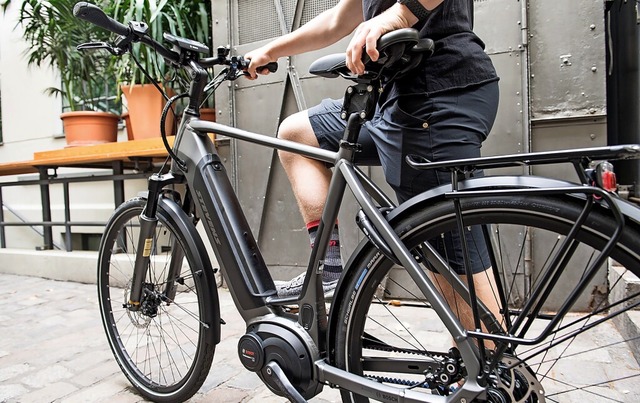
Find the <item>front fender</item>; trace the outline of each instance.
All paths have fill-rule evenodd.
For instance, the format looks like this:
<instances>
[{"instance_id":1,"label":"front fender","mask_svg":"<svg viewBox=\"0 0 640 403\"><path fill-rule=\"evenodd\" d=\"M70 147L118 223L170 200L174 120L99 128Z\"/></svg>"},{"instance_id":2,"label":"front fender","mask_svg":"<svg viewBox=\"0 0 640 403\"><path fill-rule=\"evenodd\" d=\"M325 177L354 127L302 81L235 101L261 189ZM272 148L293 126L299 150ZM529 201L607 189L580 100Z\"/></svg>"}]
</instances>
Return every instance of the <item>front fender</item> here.
<instances>
[{"instance_id":1,"label":"front fender","mask_svg":"<svg viewBox=\"0 0 640 403\"><path fill-rule=\"evenodd\" d=\"M169 198L164 197L160 197L158 204L158 213L176 226L180 233L184 235L185 249L190 249L194 251L195 265L201 269L207 286L206 293L202 298L212 305L211 314L205 321L213 332L215 345L220 342L221 325L220 316L220 308L218 292L214 272L206 248L191 219L175 201Z\"/></svg>"},{"instance_id":2,"label":"front fender","mask_svg":"<svg viewBox=\"0 0 640 403\"><path fill-rule=\"evenodd\" d=\"M581 185L567 181L535 176L490 176L478 178L472 178L459 182L459 191L468 190L491 190L525 188L534 189L576 187ZM419 210L427 207L447 197L447 194L452 192L452 185L448 184L437 187L413 197L390 212L386 217L392 227L407 216ZM351 267L355 262L360 261L360 257L370 245L368 239L364 238L356 248L345 265L344 271L335 291L333 301L348 301L347 291L342 284L347 284L356 270ZM614 195L613 201L628 221L632 221L636 225L640 225L640 208ZM333 361L333 352L335 348L335 339L339 319L337 313L340 309L331 309L328 326L328 343L329 359ZM584 199L584 195L576 194L569 194L569 196Z\"/></svg>"}]
</instances>

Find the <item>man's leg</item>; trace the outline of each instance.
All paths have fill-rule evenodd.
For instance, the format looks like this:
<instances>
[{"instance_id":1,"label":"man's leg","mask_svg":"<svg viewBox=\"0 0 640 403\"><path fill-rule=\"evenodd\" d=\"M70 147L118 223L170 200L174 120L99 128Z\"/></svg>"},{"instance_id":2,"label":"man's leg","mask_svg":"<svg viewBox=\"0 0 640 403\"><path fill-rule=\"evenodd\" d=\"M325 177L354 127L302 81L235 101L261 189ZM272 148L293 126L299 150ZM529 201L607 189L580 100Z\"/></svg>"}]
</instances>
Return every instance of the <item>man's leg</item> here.
<instances>
[{"instance_id":1,"label":"man's leg","mask_svg":"<svg viewBox=\"0 0 640 403\"><path fill-rule=\"evenodd\" d=\"M332 173L330 169L322 162L289 152L279 151L279 158L291 184L299 209L307 227L309 234L311 246L315 243L317 229L326 200ZM284 139L315 147L320 147L306 111L302 111L287 117L279 127L278 137ZM342 271L338 228L336 224L331 235L331 241L324 260L323 273L323 284L326 295L332 292ZM288 282L277 284L279 296L293 296L299 294L304 280L304 274Z\"/></svg>"},{"instance_id":2,"label":"man's leg","mask_svg":"<svg viewBox=\"0 0 640 403\"><path fill-rule=\"evenodd\" d=\"M332 173L325 163L287 152L279 151L280 160L291 183L300 211L309 231L310 241L313 246L318 225L326 200ZM291 115L283 121L279 128L278 137L311 146L322 148L326 150L337 151L347 123L341 118L342 100L324 99L321 103L308 110ZM330 242L324 261L323 278L325 293L332 291L342 271L342 265L337 222L331 233ZM357 163L370 166L380 165L380 160L375 143L365 125L360 132L358 141L362 147L356 158ZM287 290L278 284L279 295L293 295L297 289L299 291L303 277L299 276L288 283Z\"/></svg>"},{"instance_id":3,"label":"man's leg","mask_svg":"<svg viewBox=\"0 0 640 403\"><path fill-rule=\"evenodd\" d=\"M503 325L500 313L500 306L496 284L491 267L483 272L472 274L476 295L495 317L499 324ZM434 273L430 274L436 286L447 301L453 311L460 320L464 328L470 330L475 329L474 317L471 308L459 295L455 293L451 285L441 275ZM467 275L461 275L460 277L463 283L467 284ZM483 325L483 331L487 330Z\"/></svg>"},{"instance_id":4,"label":"man's leg","mask_svg":"<svg viewBox=\"0 0 640 403\"><path fill-rule=\"evenodd\" d=\"M311 223L319 220L325 203L331 177L331 171L324 163L299 155L279 150L278 155L290 182L301 214L305 223ZM306 145L318 147L319 143L312 128L306 110L287 117L281 124L278 131L278 137L284 139L298 142Z\"/></svg>"},{"instance_id":5,"label":"man's leg","mask_svg":"<svg viewBox=\"0 0 640 403\"><path fill-rule=\"evenodd\" d=\"M386 131L385 145L388 149L384 156L388 158L385 165L387 180L396 181L391 183L401 202L415 195L437 186L448 184L451 180L450 173L433 170L417 171L404 164L394 167L394 161L403 161L407 153L419 154L432 161L441 161L479 157L481 145L491 129L497 111L499 94L497 83L491 83L475 88L448 92L431 96L415 95L398 98L394 106L397 112L388 114L395 120L391 123L384 122L376 126ZM500 321L499 304L492 270L483 270L490 265L484 241L477 227L467 237L476 295ZM462 238L456 232L444 236L436 249L462 278L466 282L464 259L462 252ZM475 329L473 316L470 308L439 275L433 274L434 281L466 329ZM392 139L401 139L401 143L393 143Z\"/></svg>"}]
</instances>

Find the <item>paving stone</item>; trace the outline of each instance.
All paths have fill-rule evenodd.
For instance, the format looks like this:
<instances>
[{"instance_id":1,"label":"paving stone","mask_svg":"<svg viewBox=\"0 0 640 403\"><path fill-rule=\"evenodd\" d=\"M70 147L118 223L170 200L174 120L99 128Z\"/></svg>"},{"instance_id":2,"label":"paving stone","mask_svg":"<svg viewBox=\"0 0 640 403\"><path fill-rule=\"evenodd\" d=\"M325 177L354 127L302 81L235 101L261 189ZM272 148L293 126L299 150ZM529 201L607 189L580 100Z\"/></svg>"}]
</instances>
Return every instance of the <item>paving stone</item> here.
<instances>
[{"instance_id":1,"label":"paving stone","mask_svg":"<svg viewBox=\"0 0 640 403\"><path fill-rule=\"evenodd\" d=\"M240 402L244 402L250 399L249 391L231 388L220 387L212 390L204 394L199 395L192 399L195 402L219 403Z\"/></svg>"},{"instance_id":2,"label":"paving stone","mask_svg":"<svg viewBox=\"0 0 640 403\"><path fill-rule=\"evenodd\" d=\"M27 364L16 364L12 365L8 365L4 367L0 366L0 383L10 379L14 378L27 372L31 370L31 367ZM0 360L0 365L2 365L4 361L8 361L11 357L6 360Z\"/></svg>"},{"instance_id":3,"label":"paving stone","mask_svg":"<svg viewBox=\"0 0 640 403\"><path fill-rule=\"evenodd\" d=\"M27 393L21 396L21 400L27 402L52 402L63 398L64 397L77 391L78 387L66 382L57 382L46 385L46 387Z\"/></svg>"},{"instance_id":4,"label":"paving stone","mask_svg":"<svg viewBox=\"0 0 640 403\"><path fill-rule=\"evenodd\" d=\"M26 385L32 388L42 388L52 383L74 377L74 372L69 368L59 365L53 365L42 369L36 373L25 376L22 382Z\"/></svg>"},{"instance_id":5,"label":"paving stone","mask_svg":"<svg viewBox=\"0 0 640 403\"><path fill-rule=\"evenodd\" d=\"M0 379L0 403L37 403L54 401L61 403L140 403L145 401L135 390L123 374L114 359L105 336L99 313L95 285L62 282L30 277L0 274ZM614 326L606 325L598 328L587 337L579 337L567 348L559 346L543 359L548 360L554 354L573 355L564 365L559 364L552 368L549 377L562 376L582 382L597 380L605 370L609 376L624 378L616 382L585 390L573 397L568 394L557 395L556 400L571 403L599 402L603 396L624 402L640 402L640 386L637 366L624 343L617 343L620 337ZM228 291L220 289L221 315L227 323L222 329L222 341L217 347L212 368L203 386L189 402L260 403L286 403L286 399L275 395L253 374L243 368L237 356L237 340L245 331L245 324L235 308ZM409 328L418 340L428 340L430 346L448 346L451 338L443 331L441 322L429 316L422 324L411 318L404 318L405 325L390 328L403 336ZM309 401L315 403L340 402L340 392L325 386L323 392ZM402 307L380 307L392 315L402 316ZM559 383L557 391L567 387ZM615 367L606 367L610 363L616 363Z\"/></svg>"},{"instance_id":6,"label":"paving stone","mask_svg":"<svg viewBox=\"0 0 640 403\"><path fill-rule=\"evenodd\" d=\"M122 391L120 390L115 390L113 384L106 382L102 382L88 387L83 388L77 392L70 395L60 400L61 403L84 403L101 402L109 400L113 402L113 395Z\"/></svg>"},{"instance_id":7,"label":"paving stone","mask_svg":"<svg viewBox=\"0 0 640 403\"><path fill-rule=\"evenodd\" d=\"M82 372L76 375L74 379L74 383L84 387L88 387L100 383L104 379L114 375L121 375L124 380L125 377L120 372L119 368L116 363L115 365L104 365L98 366Z\"/></svg>"},{"instance_id":8,"label":"paving stone","mask_svg":"<svg viewBox=\"0 0 640 403\"><path fill-rule=\"evenodd\" d=\"M23 385L17 384L0 384L0 402L20 401L19 397L23 395L29 391Z\"/></svg>"},{"instance_id":9,"label":"paving stone","mask_svg":"<svg viewBox=\"0 0 640 403\"><path fill-rule=\"evenodd\" d=\"M263 383L257 374L249 372L240 376L235 377L225 384L229 386L229 387L246 390L254 390L263 385Z\"/></svg>"}]
</instances>

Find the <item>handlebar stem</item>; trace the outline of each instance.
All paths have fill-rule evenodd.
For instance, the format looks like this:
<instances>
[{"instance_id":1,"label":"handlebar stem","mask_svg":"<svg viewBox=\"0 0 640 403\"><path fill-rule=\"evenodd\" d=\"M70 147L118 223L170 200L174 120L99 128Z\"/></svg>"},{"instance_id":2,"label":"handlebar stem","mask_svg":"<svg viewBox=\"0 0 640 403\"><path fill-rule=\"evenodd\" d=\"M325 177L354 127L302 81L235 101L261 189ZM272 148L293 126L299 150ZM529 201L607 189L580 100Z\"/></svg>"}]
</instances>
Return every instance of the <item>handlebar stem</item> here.
<instances>
[{"instance_id":1,"label":"handlebar stem","mask_svg":"<svg viewBox=\"0 0 640 403\"><path fill-rule=\"evenodd\" d=\"M208 79L207 71L196 62L192 60L188 62L189 73L192 79L189 90L189 104L185 112L194 116L199 116L199 107L204 93L204 89L207 83Z\"/></svg>"}]
</instances>

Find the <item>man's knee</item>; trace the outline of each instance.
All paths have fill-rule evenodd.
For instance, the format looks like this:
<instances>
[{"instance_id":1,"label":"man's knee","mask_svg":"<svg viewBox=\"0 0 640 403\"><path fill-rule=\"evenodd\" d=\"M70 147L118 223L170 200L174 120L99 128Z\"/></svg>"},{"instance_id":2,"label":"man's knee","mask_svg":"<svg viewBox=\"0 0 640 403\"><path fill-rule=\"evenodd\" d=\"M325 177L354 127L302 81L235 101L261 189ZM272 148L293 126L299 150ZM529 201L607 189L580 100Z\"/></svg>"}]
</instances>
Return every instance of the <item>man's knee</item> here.
<instances>
[{"instance_id":1,"label":"man's knee","mask_svg":"<svg viewBox=\"0 0 640 403\"><path fill-rule=\"evenodd\" d=\"M317 146L317 141L308 117L307 111L301 111L289 116L283 120L278 129L277 137L281 139L293 141L304 144Z\"/></svg>"}]
</instances>

